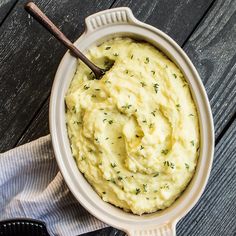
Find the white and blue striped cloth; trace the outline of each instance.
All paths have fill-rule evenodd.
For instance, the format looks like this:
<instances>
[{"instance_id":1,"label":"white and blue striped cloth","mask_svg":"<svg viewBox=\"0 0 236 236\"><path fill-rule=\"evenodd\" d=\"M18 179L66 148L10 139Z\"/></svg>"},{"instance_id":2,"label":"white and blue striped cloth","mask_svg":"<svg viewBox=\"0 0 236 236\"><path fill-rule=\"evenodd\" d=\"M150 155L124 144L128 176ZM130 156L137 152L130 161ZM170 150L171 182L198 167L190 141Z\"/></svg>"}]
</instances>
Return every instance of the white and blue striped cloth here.
<instances>
[{"instance_id":1,"label":"white and blue striped cloth","mask_svg":"<svg viewBox=\"0 0 236 236\"><path fill-rule=\"evenodd\" d=\"M37 219L45 222L50 235L59 235L74 236L108 226L90 215L78 202L73 196L66 185L60 172L57 165L52 148L50 135L48 135L37 140L4 153L0 154L0 220L20 217Z\"/></svg>"}]
</instances>

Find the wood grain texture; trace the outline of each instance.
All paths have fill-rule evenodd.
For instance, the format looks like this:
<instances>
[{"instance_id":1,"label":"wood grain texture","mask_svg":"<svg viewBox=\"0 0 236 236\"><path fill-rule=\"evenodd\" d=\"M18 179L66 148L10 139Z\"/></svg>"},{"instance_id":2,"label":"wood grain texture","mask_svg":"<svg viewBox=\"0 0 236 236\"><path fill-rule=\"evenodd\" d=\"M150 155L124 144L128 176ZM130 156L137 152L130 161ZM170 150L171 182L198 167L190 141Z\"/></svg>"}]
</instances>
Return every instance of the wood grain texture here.
<instances>
[{"instance_id":1,"label":"wood grain texture","mask_svg":"<svg viewBox=\"0 0 236 236\"><path fill-rule=\"evenodd\" d=\"M181 46L189 36L204 14L211 4L212 4L213 0L175 0L168 1L164 0L147 1L139 0L118 0L114 3L113 7L127 6L130 7L134 14L138 19L147 23L154 26L163 31L173 38Z\"/></svg>"},{"instance_id":2,"label":"wood grain texture","mask_svg":"<svg viewBox=\"0 0 236 236\"><path fill-rule=\"evenodd\" d=\"M171 35L181 45L189 36L205 12L213 1L211 0L203 0L197 1L193 0L187 1L178 1L176 0L171 4L164 0L153 1L129 0L119 0L114 3L112 7L127 6L131 8L135 16L139 19L153 25L158 28ZM42 120L36 120L32 123L32 127L39 127L38 130L34 128L29 127L31 133L29 136L25 135L21 139L20 144L25 141L29 141L34 139L45 133L43 125L44 126L45 122L48 122L48 116L47 109L48 104L45 104L43 108L39 111L46 116L39 115ZM40 124L36 125L35 122L42 122L42 128L40 128ZM184 25L184 31L183 28L183 23Z\"/></svg>"},{"instance_id":3,"label":"wood grain texture","mask_svg":"<svg viewBox=\"0 0 236 236\"><path fill-rule=\"evenodd\" d=\"M188 54L197 68L202 78L207 90L212 107L216 129L216 137L218 137L235 113L235 31L235 1L226 0L216 1L209 12L185 45L184 49ZM231 236L236 235L235 206L235 185L235 164L236 130L235 120L228 130L222 137L216 148L215 159L212 174L206 190L200 201L195 207L177 226L177 235L189 236L202 235L217 236ZM140 20L144 20L168 33L182 45L186 40L193 29L187 27L190 23L185 21L185 16L191 18L195 18L194 26L199 22L200 16L197 17L183 6L184 2L187 4L195 4L191 11L198 11L201 16L205 13L198 10L204 7L204 1L177 1L172 4L166 3L168 1L157 1L159 4L154 1L128 1L122 0L117 2L114 6L126 5L131 7L136 15ZM30 119L34 121L28 128L26 124L22 129L22 133L27 130L25 134L18 143L20 144L38 137L48 132L48 107L41 102L38 105L35 101L30 104L37 104L34 114ZM85 235L91 236L114 235L120 236L125 234L123 232L110 228L94 232ZM51 81L47 84L45 99L47 104ZM52 80L54 76L52 72L48 71L43 74ZM60 58L50 63L51 67L55 69ZM32 54L28 56L27 60L34 58L38 54ZM204 9L208 8L211 2L207 1ZM47 55L49 54L44 50L40 57ZM183 14L175 9L181 9L187 13ZM25 111L26 115L30 110L28 105ZM58 57L62 55L63 50L58 54L54 54ZM38 107L41 107L38 115L36 115ZM178 7L178 2L182 3L182 7ZM18 118L17 112L12 116ZM189 35L185 34L185 30L189 31ZM48 12L54 17L54 12ZM0 59L1 57L1 43L0 45ZM52 43L51 48L56 47ZM10 75L16 76L15 72ZM0 78L1 76L1 65L0 67ZM43 90L43 85L39 88ZM37 79L38 84L41 80ZM15 126L16 131L19 128ZM71 32L71 28L67 32ZM14 87L14 79L12 83Z\"/></svg>"},{"instance_id":4,"label":"wood grain texture","mask_svg":"<svg viewBox=\"0 0 236 236\"><path fill-rule=\"evenodd\" d=\"M215 128L215 134L217 138L227 124L236 113L236 0L219 0L214 5L201 24L191 37L184 47L185 50L195 65L202 79L209 97L214 118Z\"/></svg>"},{"instance_id":5,"label":"wood grain texture","mask_svg":"<svg viewBox=\"0 0 236 236\"><path fill-rule=\"evenodd\" d=\"M216 147L212 171L206 188L200 200L197 204L177 226L177 235L192 236L236 236L236 219L235 215L236 211L236 160L236 119L231 125Z\"/></svg>"},{"instance_id":6,"label":"wood grain texture","mask_svg":"<svg viewBox=\"0 0 236 236\"><path fill-rule=\"evenodd\" d=\"M2 23L2 21L6 18L9 13L11 9L17 1L18 0L1 0L0 3L0 26Z\"/></svg>"},{"instance_id":7,"label":"wood grain texture","mask_svg":"<svg viewBox=\"0 0 236 236\"><path fill-rule=\"evenodd\" d=\"M17 142L41 106L48 98L56 69L66 49L35 21L29 17L23 8L23 4L27 1L19 1L0 29L0 92L1 96L0 109L0 121L1 119L0 131L1 135L0 140L0 150L3 151L13 147ZM84 24L84 18L93 13L108 8L112 4L113 0L105 0L87 1L85 5L83 0L77 1L64 0L54 1L38 0L37 3L53 21L57 22L57 26L73 41L83 32Z\"/></svg>"}]
</instances>

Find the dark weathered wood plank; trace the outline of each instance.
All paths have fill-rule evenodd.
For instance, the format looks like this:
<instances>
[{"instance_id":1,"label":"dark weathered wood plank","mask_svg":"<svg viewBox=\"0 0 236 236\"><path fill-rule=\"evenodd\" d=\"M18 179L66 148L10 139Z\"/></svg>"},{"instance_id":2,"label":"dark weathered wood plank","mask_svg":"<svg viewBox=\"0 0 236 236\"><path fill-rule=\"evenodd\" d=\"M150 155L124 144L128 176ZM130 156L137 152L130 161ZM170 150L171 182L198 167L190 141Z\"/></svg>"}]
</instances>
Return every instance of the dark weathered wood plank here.
<instances>
[{"instance_id":1,"label":"dark weathered wood plank","mask_svg":"<svg viewBox=\"0 0 236 236\"><path fill-rule=\"evenodd\" d=\"M233 55L234 49L233 44L235 36L235 7L234 1L218 1L213 6L210 12L187 43L185 49L190 56L200 73L208 92L212 105L216 129L216 136L218 137L221 131L235 112L235 56ZM182 220L178 226L178 235L232 235L236 232L235 225L235 218L233 212L235 212L235 205L231 205L235 202L235 170L231 168L235 165L235 121L228 131L222 138L217 146L214 165L210 181L204 194L196 207ZM118 232L109 228L98 232L89 234L89 236L96 235L114 235ZM38 120L32 123L37 127L30 130L38 130L37 122L47 122L47 117L42 114ZM228 95L232 102L232 106L228 103L224 103L224 98L227 102ZM47 114L47 109L43 108L40 113ZM20 141L24 142L24 138Z\"/></svg>"},{"instance_id":2,"label":"dark weathered wood plank","mask_svg":"<svg viewBox=\"0 0 236 236\"><path fill-rule=\"evenodd\" d=\"M18 2L7 18L4 23L0 28L0 92L1 96L0 109L0 121L1 119L0 131L1 135L0 140L0 151L3 151L14 146L19 139L31 120L38 111L39 107L45 102L50 92L51 87L56 69L66 49L35 21L27 15L23 8L25 0ZM45 12L65 33L73 41L83 32L84 24L84 18L92 13L108 8L112 4L113 0L105 0L87 1L85 5L83 0L77 1L63 0L53 1L39 0L35 1Z\"/></svg>"},{"instance_id":3,"label":"dark weathered wood plank","mask_svg":"<svg viewBox=\"0 0 236 236\"><path fill-rule=\"evenodd\" d=\"M139 0L117 0L113 6L113 7L126 6L130 7L136 17L140 20L152 25L165 32L179 43L181 46L189 36L193 30L214 0L176 0L167 1L165 0L145 1Z\"/></svg>"},{"instance_id":4,"label":"dark weathered wood plank","mask_svg":"<svg viewBox=\"0 0 236 236\"><path fill-rule=\"evenodd\" d=\"M6 18L9 13L9 12L14 5L17 1L18 0L1 0L0 3L0 25L1 25L3 20Z\"/></svg>"},{"instance_id":5,"label":"dark weathered wood plank","mask_svg":"<svg viewBox=\"0 0 236 236\"><path fill-rule=\"evenodd\" d=\"M235 120L216 147L214 161L212 171L205 192L198 203L182 221L178 224L177 231L177 235L192 236L198 235L221 236L236 236L236 219L235 215L236 209L236 168L235 170L236 162L236 120Z\"/></svg>"},{"instance_id":6,"label":"dark weathered wood plank","mask_svg":"<svg viewBox=\"0 0 236 236\"><path fill-rule=\"evenodd\" d=\"M156 1L126 0L119 0L114 3L113 7L126 6L130 7L137 18L150 24L161 29L172 36L181 44L187 39L194 28L205 12L213 1L209 0L205 1L206 0L197 1L193 0L187 1L180 1L175 0L171 5L167 1L161 0ZM20 144L23 142L29 141L40 136L40 134L44 134L43 127L42 129L36 130L35 129L30 131L31 133L30 137L24 136L19 143ZM41 114L40 116L43 121L42 123L48 122L47 106L46 103L44 107L41 112L47 116L43 117ZM36 121L31 125L34 126L38 126L34 124ZM182 29L184 24L184 30Z\"/></svg>"},{"instance_id":7,"label":"dark weathered wood plank","mask_svg":"<svg viewBox=\"0 0 236 236\"><path fill-rule=\"evenodd\" d=\"M191 37L184 47L184 49L192 60L196 67L202 79L209 97L214 118L215 128L215 134L217 138L221 132L234 115L236 112L236 36L236 0L219 0L214 5L201 24Z\"/></svg>"}]
</instances>

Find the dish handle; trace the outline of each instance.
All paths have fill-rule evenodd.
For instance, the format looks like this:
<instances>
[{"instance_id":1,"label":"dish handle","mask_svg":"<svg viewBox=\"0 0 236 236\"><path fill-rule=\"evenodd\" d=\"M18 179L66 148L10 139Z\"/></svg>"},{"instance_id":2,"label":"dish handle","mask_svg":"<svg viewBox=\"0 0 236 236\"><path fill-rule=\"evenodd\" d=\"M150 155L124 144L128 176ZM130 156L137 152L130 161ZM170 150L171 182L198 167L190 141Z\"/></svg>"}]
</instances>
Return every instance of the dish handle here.
<instances>
[{"instance_id":1,"label":"dish handle","mask_svg":"<svg viewBox=\"0 0 236 236\"><path fill-rule=\"evenodd\" d=\"M175 225L167 224L165 224L165 225L153 227L154 228L146 228L148 229L143 228L139 228L129 229L126 231L128 235L129 236L176 236L176 229Z\"/></svg>"},{"instance_id":2,"label":"dish handle","mask_svg":"<svg viewBox=\"0 0 236 236\"><path fill-rule=\"evenodd\" d=\"M126 7L120 7L118 8L114 8L102 11L89 16L85 19L86 30L89 32L95 31L108 25L117 25L129 23L133 24L138 23L138 21L134 16L130 8Z\"/></svg>"}]
</instances>

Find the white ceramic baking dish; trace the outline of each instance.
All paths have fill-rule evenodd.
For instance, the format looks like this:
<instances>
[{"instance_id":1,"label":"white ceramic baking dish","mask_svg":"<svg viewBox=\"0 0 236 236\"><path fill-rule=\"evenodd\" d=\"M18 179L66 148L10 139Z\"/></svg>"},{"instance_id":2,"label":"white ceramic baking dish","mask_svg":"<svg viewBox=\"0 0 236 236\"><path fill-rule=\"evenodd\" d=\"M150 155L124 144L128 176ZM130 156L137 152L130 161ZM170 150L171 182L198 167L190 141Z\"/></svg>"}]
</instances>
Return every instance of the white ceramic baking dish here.
<instances>
[{"instance_id":1,"label":"white ceramic baking dish","mask_svg":"<svg viewBox=\"0 0 236 236\"><path fill-rule=\"evenodd\" d=\"M86 30L74 44L84 53L92 45L101 43L113 37L121 36L130 37L147 41L163 51L183 72L187 80L197 107L200 125L200 136L201 140L200 149L200 156L195 174L191 182L183 193L176 201L173 205L166 209L155 213L139 216L128 213L114 206L103 201L96 193L83 176L78 169L72 156L65 123L65 106L64 97L76 69L77 64L76 59L67 52L63 58L58 68L55 78L51 94L50 105L50 129L55 155L60 169L68 186L73 194L84 207L92 214L99 219L112 226L122 230L133 236L144 235L175 235L175 226L179 219L186 215L195 204L200 197L206 185L209 175L212 163L214 147L214 132L212 116L207 96L200 78L195 68L185 53L169 36L157 29L141 22L136 19L129 8L123 7L99 12L90 16L85 19Z\"/></svg>"}]
</instances>

